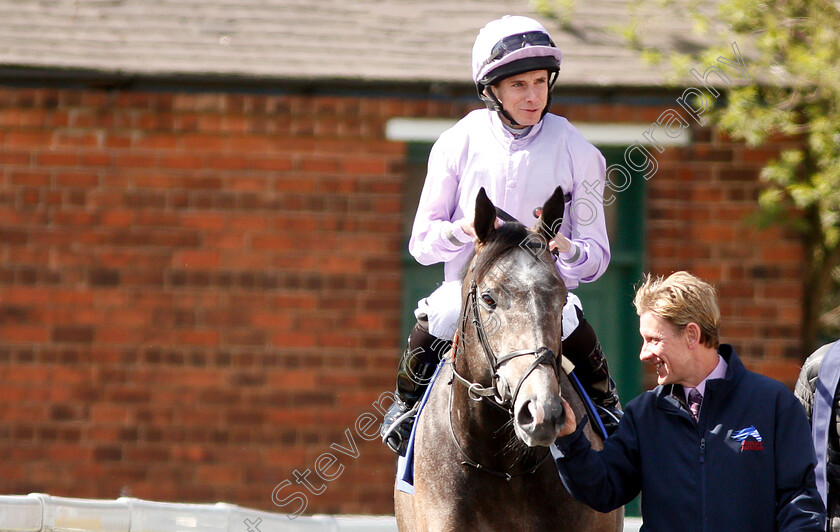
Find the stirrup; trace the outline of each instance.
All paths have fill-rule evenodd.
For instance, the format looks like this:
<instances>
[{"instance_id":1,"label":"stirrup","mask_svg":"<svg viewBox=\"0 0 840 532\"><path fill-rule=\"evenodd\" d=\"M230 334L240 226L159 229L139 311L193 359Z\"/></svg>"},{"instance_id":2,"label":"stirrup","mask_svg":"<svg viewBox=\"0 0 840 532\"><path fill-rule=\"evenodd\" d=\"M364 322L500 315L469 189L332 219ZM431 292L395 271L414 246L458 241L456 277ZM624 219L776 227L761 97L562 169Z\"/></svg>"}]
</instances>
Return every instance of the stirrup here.
<instances>
[{"instance_id":1,"label":"stirrup","mask_svg":"<svg viewBox=\"0 0 840 532\"><path fill-rule=\"evenodd\" d=\"M402 424L416 416L420 401L417 401L411 408L393 420L391 424L381 433L382 442L390 449L394 452L400 455L404 454L410 434L410 429L408 435L404 435L398 431ZM392 440L392 434L394 437Z\"/></svg>"}]
</instances>

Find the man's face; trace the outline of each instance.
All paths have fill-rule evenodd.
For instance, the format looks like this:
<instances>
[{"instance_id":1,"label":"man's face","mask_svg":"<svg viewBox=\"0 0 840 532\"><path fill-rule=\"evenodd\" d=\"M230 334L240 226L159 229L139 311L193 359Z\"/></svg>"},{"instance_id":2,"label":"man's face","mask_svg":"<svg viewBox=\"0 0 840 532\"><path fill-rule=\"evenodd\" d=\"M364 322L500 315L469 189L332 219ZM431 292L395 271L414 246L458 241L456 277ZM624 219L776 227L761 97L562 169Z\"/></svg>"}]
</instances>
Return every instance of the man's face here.
<instances>
[{"instance_id":1,"label":"man's face","mask_svg":"<svg viewBox=\"0 0 840 532\"><path fill-rule=\"evenodd\" d=\"M654 364L657 375L657 381L658 385L673 384L681 384L688 387L693 387L700 383L698 379L695 383L696 372L696 363L693 352L689 348L689 343L686 337L685 328L681 329L664 319L649 311L641 315L639 328L643 343L639 357L642 362Z\"/></svg>"},{"instance_id":2,"label":"man's face","mask_svg":"<svg viewBox=\"0 0 840 532\"><path fill-rule=\"evenodd\" d=\"M492 87L498 99L502 104L503 108L509 113L520 126L529 126L537 124L542 117L542 113L547 103L549 88L547 70L535 70L509 77L504 79ZM510 125L508 120L502 115L502 119Z\"/></svg>"}]
</instances>

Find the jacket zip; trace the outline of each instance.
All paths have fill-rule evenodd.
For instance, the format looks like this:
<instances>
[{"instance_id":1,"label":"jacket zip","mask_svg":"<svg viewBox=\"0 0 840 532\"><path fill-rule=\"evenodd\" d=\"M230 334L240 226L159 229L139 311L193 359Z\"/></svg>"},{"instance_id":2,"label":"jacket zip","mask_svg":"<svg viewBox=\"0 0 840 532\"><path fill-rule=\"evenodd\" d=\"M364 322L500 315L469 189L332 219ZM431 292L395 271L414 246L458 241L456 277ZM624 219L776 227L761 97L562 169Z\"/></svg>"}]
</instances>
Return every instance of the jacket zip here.
<instances>
[{"instance_id":1,"label":"jacket zip","mask_svg":"<svg viewBox=\"0 0 840 532\"><path fill-rule=\"evenodd\" d=\"M700 489L701 493L701 506L702 528L704 532L707 530L707 510L705 469L703 465L705 460L705 454L706 446L705 437L703 434L700 441L700 454L699 461L700 465L701 483Z\"/></svg>"}]
</instances>

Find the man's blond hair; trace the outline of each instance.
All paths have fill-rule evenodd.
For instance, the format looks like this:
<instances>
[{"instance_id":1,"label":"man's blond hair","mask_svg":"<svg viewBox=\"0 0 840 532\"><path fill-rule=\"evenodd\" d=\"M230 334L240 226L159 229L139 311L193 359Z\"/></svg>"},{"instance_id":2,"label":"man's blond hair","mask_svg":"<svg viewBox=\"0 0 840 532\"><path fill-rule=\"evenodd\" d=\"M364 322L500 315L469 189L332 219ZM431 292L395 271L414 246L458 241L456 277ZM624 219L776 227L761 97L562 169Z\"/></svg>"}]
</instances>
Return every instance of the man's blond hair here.
<instances>
[{"instance_id":1,"label":"man's blond hair","mask_svg":"<svg viewBox=\"0 0 840 532\"><path fill-rule=\"evenodd\" d=\"M719 347L719 329L721 318L715 288L704 281L685 271L679 271L664 279L660 277L654 278L648 274L636 292L633 303L639 316L649 311L671 323L681 330L690 323L696 323L702 332L700 340L703 345L716 349Z\"/></svg>"}]
</instances>

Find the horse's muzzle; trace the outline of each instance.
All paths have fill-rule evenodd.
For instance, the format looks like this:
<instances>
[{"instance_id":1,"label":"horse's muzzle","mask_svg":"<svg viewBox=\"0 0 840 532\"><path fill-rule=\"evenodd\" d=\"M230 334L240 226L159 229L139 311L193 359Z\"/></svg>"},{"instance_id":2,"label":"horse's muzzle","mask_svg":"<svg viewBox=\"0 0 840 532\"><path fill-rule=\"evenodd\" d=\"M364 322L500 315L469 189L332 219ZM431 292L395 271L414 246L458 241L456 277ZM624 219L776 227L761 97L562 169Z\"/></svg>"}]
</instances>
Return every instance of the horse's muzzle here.
<instances>
[{"instance_id":1,"label":"horse's muzzle","mask_svg":"<svg viewBox=\"0 0 840 532\"><path fill-rule=\"evenodd\" d=\"M565 423L566 414L562 400L558 395L547 399L533 398L524 398L516 408L514 422L515 431L520 439L529 446L547 446L553 443L559 430Z\"/></svg>"}]
</instances>

